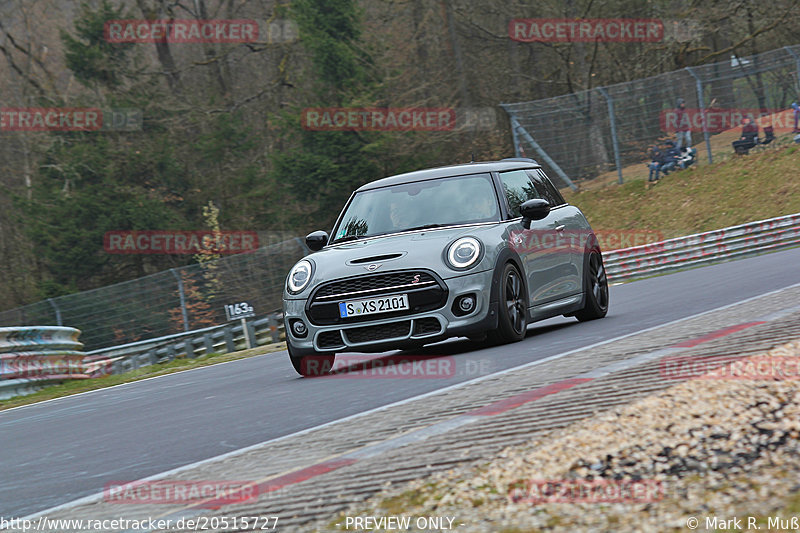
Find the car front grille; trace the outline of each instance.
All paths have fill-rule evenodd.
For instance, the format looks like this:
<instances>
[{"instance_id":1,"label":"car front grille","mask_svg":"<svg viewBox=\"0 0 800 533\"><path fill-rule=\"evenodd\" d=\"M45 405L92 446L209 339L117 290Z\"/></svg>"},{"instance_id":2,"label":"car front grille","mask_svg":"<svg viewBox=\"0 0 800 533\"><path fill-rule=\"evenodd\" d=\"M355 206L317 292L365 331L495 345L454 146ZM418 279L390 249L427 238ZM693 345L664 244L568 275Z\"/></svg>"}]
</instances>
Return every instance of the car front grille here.
<instances>
[{"instance_id":1,"label":"car front grille","mask_svg":"<svg viewBox=\"0 0 800 533\"><path fill-rule=\"evenodd\" d=\"M378 341L396 338L403 338L409 335L411 322L409 320L391 323L347 329L343 331L349 342L355 344Z\"/></svg>"},{"instance_id":2,"label":"car front grille","mask_svg":"<svg viewBox=\"0 0 800 533\"><path fill-rule=\"evenodd\" d=\"M407 316L440 308L446 304L448 293L446 286L442 280L432 272L421 270L408 270L377 274L367 274L338 280L322 284L312 293L306 306L307 314L312 323L319 325L350 324L374 320ZM339 311L339 302L361 300L374 297L408 294L409 309L398 311L341 318Z\"/></svg>"},{"instance_id":3,"label":"car front grille","mask_svg":"<svg viewBox=\"0 0 800 533\"><path fill-rule=\"evenodd\" d=\"M442 328L438 320L432 317L426 317L415 321L413 336L425 336L440 333Z\"/></svg>"},{"instance_id":4,"label":"car front grille","mask_svg":"<svg viewBox=\"0 0 800 533\"><path fill-rule=\"evenodd\" d=\"M339 348L344 346L341 335L340 331L327 331L320 333L317 339L317 344L320 349L330 349Z\"/></svg>"},{"instance_id":5,"label":"car front grille","mask_svg":"<svg viewBox=\"0 0 800 533\"><path fill-rule=\"evenodd\" d=\"M366 343L386 341L394 339L415 339L435 336L443 331L440 321L433 317L424 317L419 319L407 320L401 320L389 323L324 331L319 334L316 339L316 349L323 350L346 349L348 345L358 345Z\"/></svg>"},{"instance_id":6,"label":"car front grille","mask_svg":"<svg viewBox=\"0 0 800 533\"><path fill-rule=\"evenodd\" d=\"M350 299L354 298L369 297L371 293L382 293L386 291L402 290L402 288L412 288L436 283L435 279L430 273L422 271L405 271L383 274L358 276L322 285L315 291L314 298L318 300L346 298Z\"/></svg>"}]
</instances>

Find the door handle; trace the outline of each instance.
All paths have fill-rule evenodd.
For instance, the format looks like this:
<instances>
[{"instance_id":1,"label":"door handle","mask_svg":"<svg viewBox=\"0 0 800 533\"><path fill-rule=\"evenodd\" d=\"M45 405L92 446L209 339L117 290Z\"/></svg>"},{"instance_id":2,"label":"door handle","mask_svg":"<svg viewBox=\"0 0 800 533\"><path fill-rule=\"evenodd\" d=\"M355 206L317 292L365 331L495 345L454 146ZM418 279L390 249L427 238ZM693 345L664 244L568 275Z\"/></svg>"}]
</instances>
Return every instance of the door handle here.
<instances>
[{"instance_id":1,"label":"door handle","mask_svg":"<svg viewBox=\"0 0 800 533\"><path fill-rule=\"evenodd\" d=\"M566 226L562 224L556 227L555 230L560 232L564 231L564 230Z\"/></svg>"}]
</instances>

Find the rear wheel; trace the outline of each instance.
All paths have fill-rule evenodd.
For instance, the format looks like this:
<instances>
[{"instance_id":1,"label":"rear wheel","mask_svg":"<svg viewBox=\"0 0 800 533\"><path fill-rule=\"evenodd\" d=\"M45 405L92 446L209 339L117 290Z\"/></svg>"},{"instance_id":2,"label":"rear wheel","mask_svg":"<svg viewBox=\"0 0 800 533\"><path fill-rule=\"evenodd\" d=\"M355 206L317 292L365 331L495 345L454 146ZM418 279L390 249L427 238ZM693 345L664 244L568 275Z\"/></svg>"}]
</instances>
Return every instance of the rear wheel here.
<instances>
[{"instance_id":1,"label":"rear wheel","mask_svg":"<svg viewBox=\"0 0 800 533\"><path fill-rule=\"evenodd\" d=\"M579 321L586 321L605 317L608 311L609 297L608 282L601 255L596 251L592 251L589 255L587 269L584 280L585 294L585 303L583 308L574 315Z\"/></svg>"},{"instance_id":2,"label":"rear wheel","mask_svg":"<svg viewBox=\"0 0 800 533\"><path fill-rule=\"evenodd\" d=\"M287 341L287 348L292 365L297 373L305 377L313 377L327 375L332 368L335 360L335 353L316 353L300 356L294 355L291 343Z\"/></svg>"},{"instance_id":3,"label":"rear wheel","mask_svg":"<svg viewBox=\"0 0 800 533\"><path fill-rule=\"evenodd\" d=\"M500 293L500 302L498 315L498 326L496 330L488 332L488 339L494 344L504 344L522 340L526 335L528 307L523 280L517 268L511 263L507 263L504 268L501 278Z\"/></svg>"}]
</instances>

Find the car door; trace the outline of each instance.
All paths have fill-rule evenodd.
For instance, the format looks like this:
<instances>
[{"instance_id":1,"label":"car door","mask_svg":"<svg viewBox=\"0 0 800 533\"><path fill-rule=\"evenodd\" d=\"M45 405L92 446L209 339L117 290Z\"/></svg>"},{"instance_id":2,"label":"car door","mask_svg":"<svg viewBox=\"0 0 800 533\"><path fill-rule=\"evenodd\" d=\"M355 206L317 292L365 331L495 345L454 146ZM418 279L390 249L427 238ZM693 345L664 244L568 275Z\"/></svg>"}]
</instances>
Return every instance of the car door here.
<instances>
[{"instance_id":1,"label":"car door","mask_svg":"<svg viewBox=\"0 0 800 533\"><path fill-rule=\"evenodd\" d=\"M541 169L527 171L537 190L551 204L551 214L555 216L556 229L560 238L566 245L565 253L569 254L569 260L573 270L569 275L575 286L574 292L578 292L584 263L584 251L587 240L590 238L591 230L585 218L577 208L568 204L558 190Z\"/></svg>"},{"instance_id":2,"label":"car door","mask_svg":"<svg viewBox=\"0 0 800 533\"><path fill-rule=\"evenodd\" d=\"M561 235L558 209L554 209L545 219L532 221L530 229L526 230L522 227L519 207L524 201L540 198L550 201L537 187L526 170L514 170L498 173L505 193L509 216L508 235L510 245L522 259L529 290L529 305L536 306L560 299L574 293L574 271L568 247Z\"/></svg>"}]
</instances>

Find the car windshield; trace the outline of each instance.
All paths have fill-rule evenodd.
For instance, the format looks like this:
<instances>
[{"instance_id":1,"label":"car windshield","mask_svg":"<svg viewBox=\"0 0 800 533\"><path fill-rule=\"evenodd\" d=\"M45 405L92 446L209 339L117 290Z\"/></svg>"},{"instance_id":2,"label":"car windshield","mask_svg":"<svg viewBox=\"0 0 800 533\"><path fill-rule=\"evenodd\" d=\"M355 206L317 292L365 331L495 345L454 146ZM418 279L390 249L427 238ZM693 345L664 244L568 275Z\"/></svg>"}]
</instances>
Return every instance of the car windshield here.
<instances>
[{"instance_id":1,"label":"car windshield","mask_svg":"<svg viewBox=\"0 0 800 533\"><path fill-rule=\"evenodd\" d=\"M490 174L473 175L416 182L359 192L348 206L335 233L334 242L403 231L470 223L486 222L499 220L498 204Z\"/></svg>"}]
</instances>

